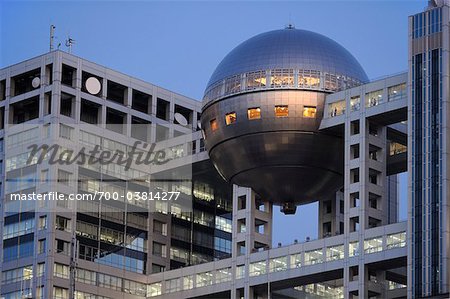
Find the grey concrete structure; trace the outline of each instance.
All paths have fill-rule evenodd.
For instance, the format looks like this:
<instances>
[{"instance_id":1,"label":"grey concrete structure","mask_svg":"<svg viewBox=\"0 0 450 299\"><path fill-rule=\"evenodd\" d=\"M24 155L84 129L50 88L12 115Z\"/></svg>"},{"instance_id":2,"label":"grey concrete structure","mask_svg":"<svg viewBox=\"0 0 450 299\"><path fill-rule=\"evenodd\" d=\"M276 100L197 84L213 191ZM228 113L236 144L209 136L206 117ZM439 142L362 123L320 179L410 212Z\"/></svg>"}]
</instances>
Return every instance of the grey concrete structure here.
<instances>
[{"instance_id":1,"label":"grey concrete structure","mask_svg":"<svg viewBox=\"0 0 450 299\"><path fill-rule=\"evenodd\" d=\"M369 81L358 63L346 50L325 37L302 31L293 39L285 37L296 31L292 27L258 36L235 49L219 66L208 85L203 103L60 51L54 51L0 70L0 233L3 237L0 246L0 298L88 298L93 299L126 298L447 298L449 293L448 254L448 186L447 135L450 7L448 1L430 1L429 8L409 19L409 71ZM323 188L310 191L298 183L307 180L305 174L277 177L276 185L290 181L291 190L276 187L270 197L257 187L251 188L252 179L240 187L232 178L237 168L247 169L251 161L236 160L244 151L249 159L284 144L291 157L268 156L277 161L320 163L336 175L323 178ZM292 244L273 244L273 213L276 206L291 202L283 208L291 213L295 204L318 201L318 239L293 240ZM320 146L311 154L305 143L314 148L316 140L270 137L263 142L254 139L247 148L244 139L216 151L226 138L272 130L305 130L326 138L328 155L315 160L314 153L321 152ZM116 161L105 163L68 163L70 150L92 149L97 146L101 151L120 152L132 161L130 170ZM67 197L71 194L91 195L100 192L123 195L124 199L96 201L15 201L12 194L46 194L57 191ZM408 172L408 221L399 221L398 174ZM57 154L64 163L51 163L51 148L41 161L30 159L30 144L58 144ZM180 192L178 201L139 201L135 192ZM138 164L138 155L156 151L164 152L165 156L154 161L162 163ZM298 45L305 38L324 51L318 53ZM286 117L271 117L280 97ZM271 176L253 172L263 185L272 186ZM227 159L228 165L216 162L217 172L211 160ZM251 59L241 53L255 50L257 54ZM301 193L298 198L289 198L292 190ZM266 52L272 58L265 62L261 55ZM332 61L328 58L336 54L340 58ZM202 125L198 125L203 106ZM233 182L225 182L220 175Z\"/></svg>"}]
</instances>

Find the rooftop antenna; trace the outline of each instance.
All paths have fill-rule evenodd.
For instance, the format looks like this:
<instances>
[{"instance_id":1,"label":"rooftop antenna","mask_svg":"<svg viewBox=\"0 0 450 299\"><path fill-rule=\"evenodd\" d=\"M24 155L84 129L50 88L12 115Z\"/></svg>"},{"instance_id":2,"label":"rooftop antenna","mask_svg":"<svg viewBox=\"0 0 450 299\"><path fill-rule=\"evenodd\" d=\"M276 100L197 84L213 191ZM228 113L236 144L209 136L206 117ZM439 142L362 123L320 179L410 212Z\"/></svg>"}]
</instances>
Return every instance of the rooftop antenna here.
<instances>
[{"instance_id":1,"label":"rooftop antenna","mask_svg":"<svg viewBox=\"0 0 450 299\"><path fill-rule=\"evenodd\" d=\"M72 47L75 43L75 41L76 40L72 39L69 35L65 43L66 47L68 47L68 52L71 53L72 53Z\"/></svg>"},{"instance_id":2,"label":"rooftop antenna","mask_svg":"<svg viewBox=\"0 0 450 299\"><path fill-rule=\"evenodd\" d=\"M50 24L50 52L54 50L54 37L55 37L54 35L56 27L52 24L51 26Z\"/></svg>"},{"instance_id":3,"label":"rooftop antenna","mask_svg":"<svg viewBox=\"0 0 450 299\"><path fill-rule=\"evenodd\" d=\"M295 29L295 26L291 20L291 13L289 13L289 22L286 26L285 24L285 29Z\"/></svg>"}]
</instances>

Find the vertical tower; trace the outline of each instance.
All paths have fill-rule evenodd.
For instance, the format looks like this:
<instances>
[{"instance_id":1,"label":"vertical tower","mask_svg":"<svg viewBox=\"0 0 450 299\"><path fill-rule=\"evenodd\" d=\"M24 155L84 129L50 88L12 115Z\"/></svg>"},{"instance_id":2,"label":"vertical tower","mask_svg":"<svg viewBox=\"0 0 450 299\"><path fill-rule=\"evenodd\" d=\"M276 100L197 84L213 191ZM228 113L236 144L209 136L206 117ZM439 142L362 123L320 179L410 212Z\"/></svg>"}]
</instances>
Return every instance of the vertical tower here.
<instances>
[{"instance_id":1,"label":"vertical tower","mask_svg":"<svg viewBox=\"0 0 450 299\"><path fill-rule=\"evenodd\" d=\"M449 69L448 65L449 35L449 1L430 1L426 10L409 18L409 89L410 93L409 102L409 116L411 120L409 128L409 168L408 217L409 237L408 242L409 248L408 271L409 297L418 298L432 296L448 296L449 287L448 276L449 262L448 243L450 239L449 228L450 222L448 218L449 198L448 189L450 185L448 180L449 168L447 157L449 153L448 137L448 115L449 111L448 86Z\"/></svg>"}]
</instances>

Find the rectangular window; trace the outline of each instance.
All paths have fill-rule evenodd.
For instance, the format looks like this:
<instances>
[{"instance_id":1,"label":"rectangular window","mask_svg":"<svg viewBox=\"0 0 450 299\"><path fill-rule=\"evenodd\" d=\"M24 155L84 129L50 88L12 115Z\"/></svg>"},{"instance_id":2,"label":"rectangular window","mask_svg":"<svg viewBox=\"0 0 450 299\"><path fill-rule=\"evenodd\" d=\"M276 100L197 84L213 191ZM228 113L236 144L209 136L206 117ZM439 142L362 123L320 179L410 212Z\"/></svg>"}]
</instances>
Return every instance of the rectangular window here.
<instances>
[{"instance_id":1,"label":"rectangular window","mask_svg":"<svg viewBox=\"0 0 450 299\"><path fill-rule=\"evenodd\" d=\"M351 112L360 110L360 96L354 96L356 97L351 97L350 102Z\"/></svg>"},{"instance_id":2,"label":"rectangular window","mask_svg":"<svg viewBox=\"0 0 450 299\"><path fill-rule=\"evenodd\" d=\"M388 88L388 101L392 101L400 99L404 97L406 97L406 83L405 83L397 85L393 86L392 86Z\"/></svg>"},{"instance_id":3,"label":"rectangular window","mask_svg":"<svg viewBox=\"0 0 450 299\"><path fill-rule=\"evenodd\" d=\"M365 97L366 101L366 107L371 107L376 106L382 103L383 101L383 90L379 90L367 93L366 93Z\"/></svg>"},{"instance_id":4,"label":"rectangular window","mask_svg":"<svg viewBox=\"0 0 450 299\"><path fill-rule=\"evenodd\" d=\"M298 254L291 255L291 268L300 268L301 266L302 261L301 260L301 255L300 253Z\"/></svg>"},{"instance_id":5,"label":"rectangular window","mask_svg":"<svg viewBox=\"0 0 450 299\"><path fill-rule=\"evenodd\" d=\"M38 254L40 254L45 253L46 247L46 239L40 239L42 240L38 240Z\"/></svg>"},{"instance_id":6,"label":"rectangular window","mask_svg":"<svg viewBox=\"0 0 450 299\"><path fill-rule=\"evenodd\" d=\"M56 228L57 230L70 231L71 229L71 220L60 216L56 216Z\"/></svg>"},{"instance_id":7,"label":"rectangular window","mask_svg":"<svg viewBox=\"0 0 450 299\"><path fill-rule=\"evenodd\" d=\"M257 276L266 274L266 261L261 261L259 262L255 262L250 264L250 268L249 273L250 276Z\"/></svg>"},{"instance_id":8,"label":"rectangular window","mask_svg":"<svg viewBox=\"0 0 450 299\"><path fill-rule=\"evenodd\" d=\"M316 107L312 106L304 106L303 111L303 117L311 118L315 118L316 116Z\"/></svg>"},{"instance_id":9,"label":"rectangular window","mask_svg":"<svg viewBox=\"0 0 450 299\"><path fill-rule=\"evenodd\" d=\"M226 124L228 125L232 124L236 122L236 113L234 112L229 112L231 113L227 113L225 118L226 120Z\"/></svg>"},{"instance_id":10,"label":"rectangular window","mask_svg":"<svg viewBox=\"0 0 450 299\"><path fill-rule=\"evenodd\" d=\"M248 118L249 120L260 119L261 117L261 110L258 106L257 108L249 108L248 111Z\"/></svg>"},{"instance_id":11,"label":"rectangular window","mask_svg":"<svg viewBox=\"0 0 450 299\"><path fill-rule=\"evenodd\" d=\"M305 261L305 265L312 265L320 263L324 262L323 261L323 254L322 249L318 249L318 250L309 251L305 252L304 257Z\"/></svg>"},{"instance_id":12,"label":"rectangular window","mask_svg":"<svg viewBox=\"0 0 450 299\"><path fill-rule=\"evenodd\" d=\"M388 235L387 238L386 243L387 241L387 249L390 249L404 247L406 246L406 233L404 232L396 234Z\"/></svg>"},{"instance_id":13,"label":"rectangular window","mask_svg":"<svg viewBox=\"0 0 450 299\"><path fill-rule=\"evenodd\" d=\"M380 236L379 238L375 238L366 240L364 242L364 252L368 254L377 252L382 251L382 239Z\"/></svg>"},{"instance_id":14,"label":"rectangular window","mask_svg":"<svg viewBox=\"0 0 450 299\"><path fill-rule=\"evenodd\" d=\"M198 287L202 287L210 285L212 285L213 279L213 274L210 272L203 272L205 273L200 273L196 275L196 286Z\"/></svg>"},{"instance_id":15,"label":"rectangular window","mask_svg":"<svg viewBox=\"0 0 450 299\"><path fill-rule=\"evenodd\" d=\"M236 279L240 279L244 278L245 274L245 265L239 265L237 266L236 267Z\"/></svg>"},{"instance_id":16,"label":"rectangular window","mask_svg":"<svg viewBox=\"0 0 450 299\"><path fill-rule=\"evenodd\" d=\"M216 283L220 283L224 282L231 281L231 268L222 268L224 269L220 269L216 270Z\"/></svg>"},{"instance_id":17,"label":"rectangular window","mask_svg":"<svg viewBox=\"0 0 450 299\"><path fill-rule=\"evenodd\" d=\"M64 279L68 279L69 277L69 266L57 263L55 263L54 266L54 273L53 273L55 277L63 278Z\"/></svg>"},{"instance_id":18,"label":"rectangular window","mask_svg":"<svg viewBox=\"0 0 450 299\"><path fill-rule=\"evenodd\" d=\"M287 270L288 262L288 257L286 256L282 257L280 257L271 259L270 262L269 267L270 265L270 272L276 272L283 271Z\"/></svg>"},{"instance_id":19,"label":"rectangular window","mask_svg":"<svg viewBox=\"0 0 450 299\"><path fill-rule=\"evenodd\" d=\"M344 258L344 246L342 245L337 245L339 246L328 247L326 250L326 257L327 261L332 261L342 259Z\"/></svg>"},{"instance_id":20,"label":"rectangular window","mask_svg":"<svg viewBox=\"0 0 450 299\"><path fill-rule=\"evenodd\" d=\"M210 122L211 129L213 132L217 130L218 128L218 123L216 119L212 119Z\"/></svg>"},{"instance_id":21,"label":"rectangular window","mask_svg":"<svg viewBox=\"0 0 450 299\"><path fill-rule=\"evenodd\" d=\"M289 113L288 106L286 105L277 105L279 106L275 106L275 116L278 117L287 117Z\"/></svg>"},{"instance_id":22,"label":"rectangular window","mask_svg":"<svg viewBox=\"0 0 450 299\"><path fill-rule=\"evenodd\" d=\"M156 220L154 220L153 232L156 233L166 236L167 236L167 224Z\"/></svg>"},{"instance_id":23,"label":"rectangular window","mask_svg":"<svg viewBox=\"0 0 450 299\"><path fill-rule=\"evenodd\" d=\"M154 242L153 243L153 255L164 257L166 257L166 245L160 243Z\"/></svg>"},{"instance_id":24,"label":"rectangular window","mask_svg":"<svg viewBox=\"0 0 450 299\"><path fill-rule=\"evenodd\" d=\"M40 230L48 228L47 227L47 217L45 214L44 216L40 216L39 219L39 228Z\"/></svg>"}]
</instances>

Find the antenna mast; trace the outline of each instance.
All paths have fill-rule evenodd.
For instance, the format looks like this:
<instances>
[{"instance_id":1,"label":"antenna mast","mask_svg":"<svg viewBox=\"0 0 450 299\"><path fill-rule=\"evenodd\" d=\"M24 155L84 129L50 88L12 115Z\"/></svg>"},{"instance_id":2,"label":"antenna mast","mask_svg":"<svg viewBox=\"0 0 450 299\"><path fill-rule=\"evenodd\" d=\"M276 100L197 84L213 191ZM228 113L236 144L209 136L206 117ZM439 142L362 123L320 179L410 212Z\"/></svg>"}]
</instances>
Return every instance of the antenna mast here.
<instances>
[{"instance_id":1,"label":"antenna mast","mask_svg":"<svg viewBox=\"0 0 450 299\"><path fill-rule=\"evenodd\" d=\"M50 24L50 52L54 50L54 35L56 27L52 24L51 26Z\"/></svg>"}]
</instances>

